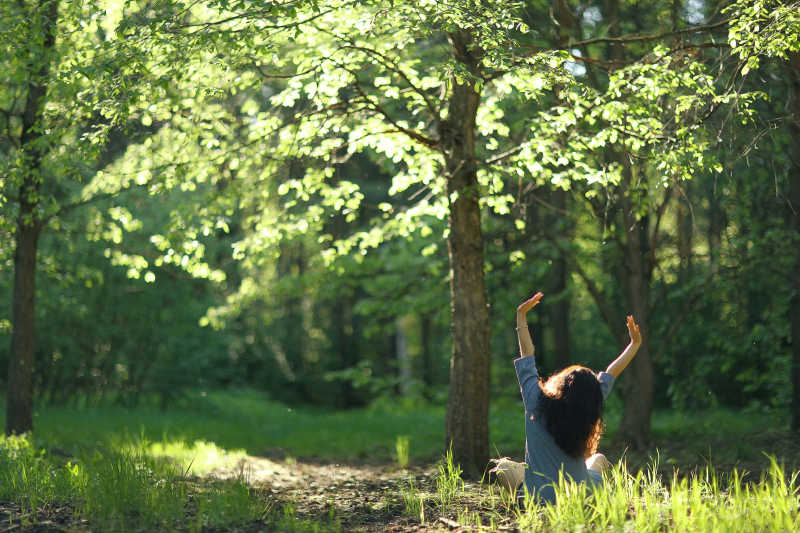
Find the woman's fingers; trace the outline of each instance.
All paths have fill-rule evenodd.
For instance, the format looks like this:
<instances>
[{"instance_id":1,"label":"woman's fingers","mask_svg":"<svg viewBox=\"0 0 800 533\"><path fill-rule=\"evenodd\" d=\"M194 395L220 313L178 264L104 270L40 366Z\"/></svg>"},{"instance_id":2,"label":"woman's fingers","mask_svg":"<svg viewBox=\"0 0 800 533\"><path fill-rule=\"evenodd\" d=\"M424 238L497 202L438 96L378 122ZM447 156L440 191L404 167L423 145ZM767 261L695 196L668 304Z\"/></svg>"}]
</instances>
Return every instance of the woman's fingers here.
<instances>
[{"instance_id":1,"label":"woman's fingers","mask_svg":"<svg viewBox=\"0 0 800 533\"><path fill-rule=\"evenodd\" d=\"M524 301L521 305L524 307L529 308L535 306L538 301L539 297L538 293L530 298Z\"/></svg>"},{"instance_id":2,"label":"woman's fingers","mask_svg":"<svg viewBox=\"0 0 800 533\"><path fill-rule=\"evenodd\" d=\"M530 298L521 304L518 308L519 311L524 312L528 311L536 305L537 305L543 296L543 292L538 292Z\"/></svg>"},{"instance_id":3,"label":"woman's fingers","mask_svg":"<svg viewBox=\"0 0 800 533\"><path fill-rule=\"evenodd\" d=\"M631 339L636 342L641 342L641 336L638 324L636 324L632 315L627 316L627 325Z\"/></svg>"}]
</instances>

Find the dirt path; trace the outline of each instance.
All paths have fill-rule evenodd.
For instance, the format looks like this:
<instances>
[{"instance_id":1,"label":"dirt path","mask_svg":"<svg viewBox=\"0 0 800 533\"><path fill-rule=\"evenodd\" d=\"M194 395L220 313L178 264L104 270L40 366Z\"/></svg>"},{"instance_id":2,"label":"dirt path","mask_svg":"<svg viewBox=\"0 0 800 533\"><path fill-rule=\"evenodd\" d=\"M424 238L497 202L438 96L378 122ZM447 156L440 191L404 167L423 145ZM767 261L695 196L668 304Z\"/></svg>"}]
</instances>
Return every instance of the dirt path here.
<instances>
[{"instance_id":1,"label":"dirt path","mask_svg":"<svg viewBox=\"0 0 800 533\"><path fill-rule=\"evenodd\" d=\"M284 461L249 456L239 462L235 467L215 470L211 475L222 479L242 475L255 487L265 492L268 499L278 506L290 509L298 520L329 524L339 523L343 531L363 531L367 532L390 531L436 531L438 527L423 527L404 514L405 508L401 491L412 481L419 491L430 492L435 490L436 466L401 469L392 464L377 465L325 464L292 460Z\"/></svg>"},{"instance_id":2,"label":"dirt path","mask_svg":"<svg viewBox=\"0 0 800 533\"><path fill-rule=\"evenodd\" d=\"M436 508L430 507L425 525L407 515L403 494L411 482L432 504L436 497L437 465L417 466L402 470L393 464L364 465L360 464L329 464L291 459L247 457L233 468L217 470L212 475L224 478L243 474L254 487L265 491L267 499L279 508L288 508L298 520L330 526L330 530L380 532L472 531L476 529L459 525L459 509L469 508L472 512L481 511L482 517L492 516L499 531L515 531L513 512L487 508L489 487L468 482L445 517L440 518ZM732 444L724 439L704 439L703 443L670 441L658 442L659 472L664 480L669 480L676 471L679 476L696 474L702 471L711 459L718 474L728 473L734 469L745 473L745 480L756 481L769 467L769 458L752 450L764 450L777 457L789 473L800 469L800 446L793 436L783 433L757 435ZM624 456L630 469L648 468L656 452L638 452L610 453L609 457L616 461Z\"/></svg>"}]
</instances>

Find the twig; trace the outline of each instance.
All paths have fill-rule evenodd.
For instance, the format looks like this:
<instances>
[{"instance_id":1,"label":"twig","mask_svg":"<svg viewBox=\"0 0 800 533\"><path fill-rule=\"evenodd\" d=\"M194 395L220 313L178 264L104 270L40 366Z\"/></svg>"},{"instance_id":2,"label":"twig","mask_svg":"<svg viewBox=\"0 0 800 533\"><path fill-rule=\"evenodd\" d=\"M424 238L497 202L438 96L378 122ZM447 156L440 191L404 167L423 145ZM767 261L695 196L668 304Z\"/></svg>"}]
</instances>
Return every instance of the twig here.
<instances>
[{"instance_id":1,"label":"twig","mask_svg":"<svg viewBox=\"0 0 800 533\"><path fill-rule=\"evenodd\" d=\"M453 520L449 519L445 517L439 517L438 521L439 520L452 529L460 528L461 526L459 523Z\"/></svg>"},{"instance_id":2,"label":"twig","mask_svg":"<svg viewBox=\"0 0 800 533\"><path fill-rule=\"evenodd\" d=\"M644 34L613 37L603 37L568 43L568 44L562 47L564 49L593 44L604 43L624 43L663 39L663 38L692 33L696 33L716 29L726 25L730 22L729 18L713 24L698 26L684 29L656 34Z\"/></svg>"}]
</instances>

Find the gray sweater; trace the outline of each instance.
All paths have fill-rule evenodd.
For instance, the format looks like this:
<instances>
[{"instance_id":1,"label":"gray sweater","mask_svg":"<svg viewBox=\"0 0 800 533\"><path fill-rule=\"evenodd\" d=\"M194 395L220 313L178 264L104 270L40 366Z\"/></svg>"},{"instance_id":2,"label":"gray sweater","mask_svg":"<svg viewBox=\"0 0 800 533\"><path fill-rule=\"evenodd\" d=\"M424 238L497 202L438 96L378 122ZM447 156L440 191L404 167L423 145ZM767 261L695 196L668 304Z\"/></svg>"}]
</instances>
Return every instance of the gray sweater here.
<instances>
[{"instance_id":1,"label":"gray sweater","mask_svg":"<svg viewBox=\"0 0 800 533\"><path fill-rule=\"evenodd\" d=\"M525 489L536 497L537 501L555 503L554 483L558 483L560 471L577 482L592 481L601 483L602 477L598 473L588 470L583 459L567 455L556 443L544 424L539 407L539 400L542 393L539 383L539 377L533 356L517 358L514 362L520 386L525 412L526 445L525 450L526 469L525 474ZM612 375L601 371L598 375L603 397L608 397L615 379Z\"/></svg>"}]
</instances>

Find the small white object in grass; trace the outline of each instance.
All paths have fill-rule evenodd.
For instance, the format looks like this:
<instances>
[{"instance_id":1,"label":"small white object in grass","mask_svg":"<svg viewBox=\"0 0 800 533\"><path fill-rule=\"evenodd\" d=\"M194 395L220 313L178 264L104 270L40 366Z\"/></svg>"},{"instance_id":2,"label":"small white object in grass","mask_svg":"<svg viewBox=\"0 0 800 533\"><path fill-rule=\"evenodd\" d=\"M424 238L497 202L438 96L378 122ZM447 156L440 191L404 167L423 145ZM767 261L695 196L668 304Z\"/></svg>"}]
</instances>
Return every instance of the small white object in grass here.
<instances>
[{"instance_id":1,"label":"small white object in grass","mask_svg":"<svg viewBox=\"0 0 800 533\"><path fill-rule=\"evenodd\" d=\"M516 492L517 488L521 485L524 480L525 464L511 460L506 457L493 459L490 459L497 465L489 471L495 473L498 485L512 492Z\"/></svg>"}]
</instances>

